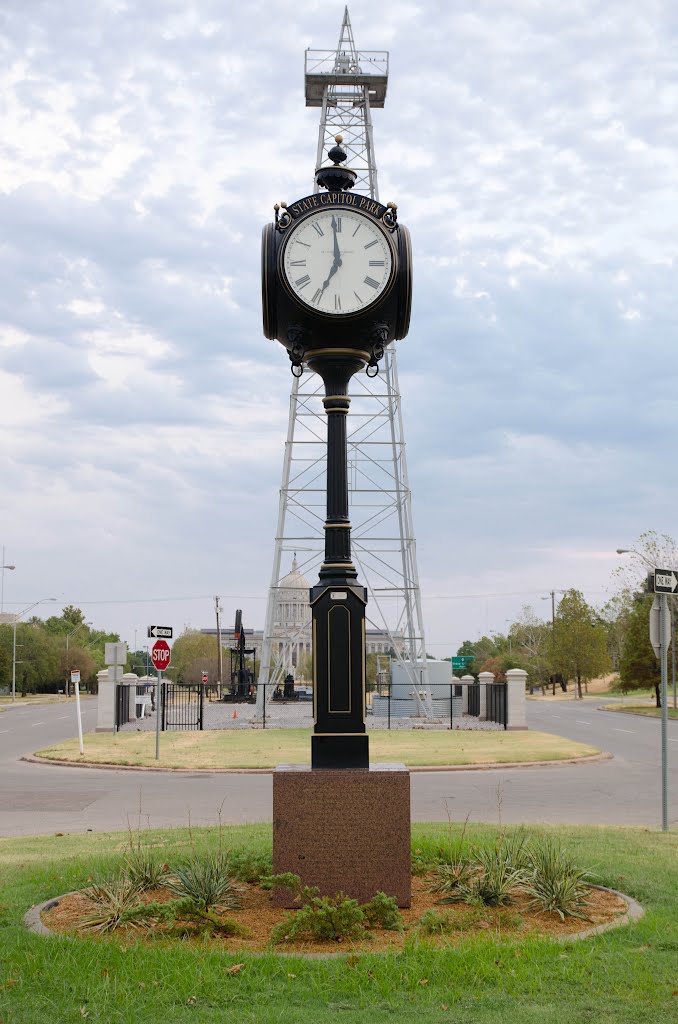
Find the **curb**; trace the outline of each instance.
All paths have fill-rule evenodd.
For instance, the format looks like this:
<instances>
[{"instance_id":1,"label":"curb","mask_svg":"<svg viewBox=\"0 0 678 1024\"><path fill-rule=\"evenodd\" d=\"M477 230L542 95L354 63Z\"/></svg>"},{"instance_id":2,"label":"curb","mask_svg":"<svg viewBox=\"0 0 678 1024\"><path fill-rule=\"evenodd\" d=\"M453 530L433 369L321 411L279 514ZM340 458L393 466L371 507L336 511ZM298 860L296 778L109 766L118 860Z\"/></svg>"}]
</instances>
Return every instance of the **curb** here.
<instances>
[{"instance_id":1,"label":"curb","mask_svg":"<svg viewBox=\"0 0 678 1024\"><path fill-rule=\"evenodd\" d=\"M564 936L556 937L555 942L568 943L596 936L608 931L637 921L645 915L645 908L631 897L619 891L600 885L589 884L590 888L616 895L626 903L627 911L612 921ZM42 912L57 906L62 899L76 893L70 892L57 897L50 899L29 909L24 916L23 921L26 928L35 934L45 937L53 936L73 941L77 936L69 935L58 935L45 926L41 919ZM285 957L297 957L308 959L334 958L349 955L348 953L283 953L278 955ZM262 954L255 953L247 955L257 956ZM436 950L441 953L446 950Z\"/></svg>"},{"instance_id":2,"label":"curb","mask_svg":"<svg viewBox=\"0 0 678 1024\"><path fill-rule=\"evenodd\" d=\"M595 709L606 713L621 714L630 717L636 717L648 720L653 720L661 722L661 714L655 715L646 715L639 712L629 711L625 711L621 708L612 708L604 706L601 706ZM668 716L667 721L678 721ZM652 709L660 711L662 709Z\"/></svg>"},{"instance_id":3,"label":"curb","mask_svg":"<svg viewBox=\"0 0 678 1024\"><path fill-rule=\"evenodd\" d=\"M88 768L102 770L179 773L210 775L219 774L250 775L272 775L275 768L178 768L154 766L142 766L45 759L34 755L23 755L19 760L36 764L69 768ZM596 754L553 760L514 762L491 762L479 764L436 766L412 766L408 768L410 773L502 770L517 768L554 767L592 763L612 759L613 755L608 752L602 751Z\"/></svg>"}]
</instances>

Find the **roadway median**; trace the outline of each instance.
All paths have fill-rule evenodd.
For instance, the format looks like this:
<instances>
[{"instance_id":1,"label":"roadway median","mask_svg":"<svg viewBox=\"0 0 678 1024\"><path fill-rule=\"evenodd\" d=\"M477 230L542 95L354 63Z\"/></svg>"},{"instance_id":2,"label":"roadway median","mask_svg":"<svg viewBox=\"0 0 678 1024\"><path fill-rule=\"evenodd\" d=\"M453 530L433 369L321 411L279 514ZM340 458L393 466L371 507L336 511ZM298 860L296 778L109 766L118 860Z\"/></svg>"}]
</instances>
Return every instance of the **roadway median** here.
<instances>
[{"instance_id":1,"label":"roadway median","mask_svg":"<svg viewBox=\"0 0 678 1024\"><path fill-rule=\"evenodd\" d=\"M68 740L37 751L34 758L51 762L97 766L216 771L270 771L280 763L308 763L310 759L310 729L271 729L246 731L164 732L160 738L160 758L156 759L155 734L148 732L129 732L113 734L91 733L84 736L84 755L79 754L78 740ZM370 734L370 761L375 762L400 762L413 769L476 768L530 764L563 763L606 756L593 746L539 731L400 731L380 731Z\"/></svg>"}]
</instances>

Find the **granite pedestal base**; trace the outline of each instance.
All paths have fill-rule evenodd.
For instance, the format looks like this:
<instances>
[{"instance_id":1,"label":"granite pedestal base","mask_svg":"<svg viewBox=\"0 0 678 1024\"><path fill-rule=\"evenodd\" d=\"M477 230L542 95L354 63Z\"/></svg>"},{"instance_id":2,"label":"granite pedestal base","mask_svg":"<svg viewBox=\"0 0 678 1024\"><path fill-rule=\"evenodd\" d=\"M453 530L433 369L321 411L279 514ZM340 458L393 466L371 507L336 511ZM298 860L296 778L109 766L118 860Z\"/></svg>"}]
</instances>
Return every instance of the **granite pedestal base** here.
<instances>
[{"instance_id":1,"label":"granite pedestal base","mask_svg":"<svg viewBox=\"0 0 678 1024\"><path fill-rule=\"evenodd\" d=\"M341 891L363 903L380 891L392 896L400 907L409 907L411 900L410 795L409 771L402 764L371 764L368 769L313 769L307 765L279 765L273 774L273 873L292 872L300 876L304 885L317 886L322 894L332 896ZM295 906L285 890L274 890L273 901L277 906Z\"/></svg>"}]
</instances>

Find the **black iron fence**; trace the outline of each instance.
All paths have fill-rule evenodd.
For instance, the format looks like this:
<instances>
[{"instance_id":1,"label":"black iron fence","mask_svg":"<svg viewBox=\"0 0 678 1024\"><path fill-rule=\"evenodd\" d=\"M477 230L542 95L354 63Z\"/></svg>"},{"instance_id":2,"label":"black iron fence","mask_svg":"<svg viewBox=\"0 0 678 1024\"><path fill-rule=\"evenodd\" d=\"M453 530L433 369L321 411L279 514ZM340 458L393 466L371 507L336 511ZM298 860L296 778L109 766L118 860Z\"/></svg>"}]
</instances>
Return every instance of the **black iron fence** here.
<instances>
[{"instance_id":1,"label":"black iron fence","mask_svg":"<svg viewBox=\"0 0 678 1024\"><path fill-rule=\"evenodd\" d=\"M259 709L244 707L255 703L254 695L244 699L228 694L219 695L213 684L182 684L163 681L160 705L160 726L162 731L242 728L251 724L263 728L283 728L308 727L312 718L312 690L310 686L297 687L286 693L282 685L268 684L264 689L264 698ZM394 698L389 685L368 696L367 729L390 728L401 719L412 719L449 729L478 728L470 719L476 719L506 729L508 717L507 687L505 683L455 682L448 687L436 687L431 691L418 691ZM120 683L116 688L116 728L146 720L142 728L153 728L151 716L156 709L156 687L135 687Z\"/></svg>"},{"instance_id":2,"label":"black iron fence","mask_svg":"<svg viewBox=\"0 0 678 1024\"><path fill-rule=\"evenodd\" d=\"M417 718L441 723L449 723L449 728L473 727L466 719L477 718L507 729L507 688L505 683L457 683L450 684L447 695L440 686L431 691L413 691L403 696L394 697L390 687L383 688L371 696L371 709L373 720L381 720L387 729L391 728L392 722L405 718Z\"/></svg>"},{"instance_id":3,"label":"black iron fence","mask_svg":"<svg viewBox=\"0 0 678 1024\"><path fill-rule=\"evenodd\" d=\"M161 688L161 731L180 730L203 730L204 714L204 701L206 685L201 684L185 684L163 682Z\"/></svg>"}]
</instances>

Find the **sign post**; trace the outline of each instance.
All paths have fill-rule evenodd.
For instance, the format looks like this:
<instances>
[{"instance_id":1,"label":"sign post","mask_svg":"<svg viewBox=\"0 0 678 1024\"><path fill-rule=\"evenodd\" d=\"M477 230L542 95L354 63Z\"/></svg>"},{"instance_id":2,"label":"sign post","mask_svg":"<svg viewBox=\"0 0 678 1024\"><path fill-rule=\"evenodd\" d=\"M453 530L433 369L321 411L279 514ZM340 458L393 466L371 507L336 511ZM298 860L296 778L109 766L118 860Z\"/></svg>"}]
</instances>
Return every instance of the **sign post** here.
<instances>
[{"instance_id":1,"label":"sign post","mask_svg":"<svg viewBox=\"0 0 678 1024\"><path fill-rule=\"evenodd\" d=\"M650 638L656 654L660 660L661 680L661 776L662 798L662 830L667 832L669 827L668 814L667 730L668 712L668 679L667 653L671 635L667 595L675 593L678 586L678 577L673 569L654 568L654 579L651 574L648 580L652 582L655 596L650 614Z\"/></svg>"},{"instance_id":2,"label":"sign post","mask_svg":"<svg viewBox=\"0 0 678 1024\"><path fill-rule=\"evenodd\" d=\"M76 669L73 669L70 674L71 682L74 686L75 699L76 703L76 710L78 733L80 754L84 755L84 749L82 727L79 689L80 677L80 671Z\"/></svg>"},{"instance_id":3,"label":"sign post","mask_svg":"<svg viewBox=\"0 0 678 1024\"><path fill-rule=\"evenodd\" d=\"M153 646L151 653L151 658L157 673L156 696L156 761L160 756L160 730L162 687L162 671L170 666L170 649L166 639L159 639ZM149 627L149 636L150 634L150 629L155 627Z\"/></svg>"}]
</instances>

